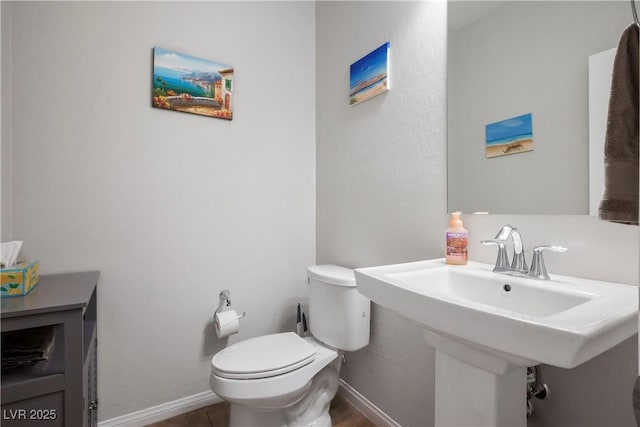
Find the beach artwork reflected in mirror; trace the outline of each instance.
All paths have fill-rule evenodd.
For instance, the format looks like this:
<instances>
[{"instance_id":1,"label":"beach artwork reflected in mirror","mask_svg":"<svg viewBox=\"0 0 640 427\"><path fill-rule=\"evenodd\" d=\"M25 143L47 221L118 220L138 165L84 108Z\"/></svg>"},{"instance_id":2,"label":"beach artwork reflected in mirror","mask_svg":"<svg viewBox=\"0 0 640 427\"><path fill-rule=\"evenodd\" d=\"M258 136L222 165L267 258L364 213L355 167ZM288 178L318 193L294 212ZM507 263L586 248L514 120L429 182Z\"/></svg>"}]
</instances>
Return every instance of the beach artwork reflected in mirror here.
<instances>
[{"instance_id":1,"label":"beach artwork reflected in mirror","mask_svg":"<svg viewBox=\"0 0 640 427\"><path fill-rule=\"evenodd\" d=\"M350 105L355 105L389 90L389 53L390 43L387 42L352 64L350 67Z\"/></svg>"},{"instance_id":2,"label":"beach artwork reflected in mirror","mask_svg":"<svg viewBox=\"0 0 640 427\"><path fill-rule=\"evenodd\" d=\"M515 117L486 125L486 158L490 158L531 151L533 151L534 147L532 129L532 114L531 113Z\"/></svg>"},{"instance_id":3,"label":"beach artwork reflected in mirror","mask_svg":"<svg viewBox=\"0 0 640 427\"><path fill-rule=\"evenodd\" d=\"M234 89L233 74L233 67L223 64L156 47L154 49L152 106L154 107L231 120L233 119L233 93Z\"/></svg>"}]
</instances>

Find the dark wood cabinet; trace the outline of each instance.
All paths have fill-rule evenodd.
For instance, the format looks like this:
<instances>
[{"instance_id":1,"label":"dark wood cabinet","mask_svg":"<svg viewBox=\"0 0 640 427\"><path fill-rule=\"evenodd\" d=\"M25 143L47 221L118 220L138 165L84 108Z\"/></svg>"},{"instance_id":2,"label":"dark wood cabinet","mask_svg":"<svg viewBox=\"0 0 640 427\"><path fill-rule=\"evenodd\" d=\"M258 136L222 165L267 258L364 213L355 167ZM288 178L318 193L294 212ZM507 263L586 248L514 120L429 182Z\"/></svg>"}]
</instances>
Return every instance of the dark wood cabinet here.
<instances>
[{"instance_id":1,"label":"dark wood cabinet","mask_svg":"<svg viewBox=\"0 0 640 427\"><path fill-rule=\"evenodd\" d=\"M97 426L97 290L98 272L83 272L41 276L39 285L24 297L3 298L1 302L1 328L2 334L18 330L28 334L28 329L55 325L55 339L49 360L28 366L2 371L1 384L2 425L6 427L16 426L63 427Z\"/></svg>"}]
</instances>

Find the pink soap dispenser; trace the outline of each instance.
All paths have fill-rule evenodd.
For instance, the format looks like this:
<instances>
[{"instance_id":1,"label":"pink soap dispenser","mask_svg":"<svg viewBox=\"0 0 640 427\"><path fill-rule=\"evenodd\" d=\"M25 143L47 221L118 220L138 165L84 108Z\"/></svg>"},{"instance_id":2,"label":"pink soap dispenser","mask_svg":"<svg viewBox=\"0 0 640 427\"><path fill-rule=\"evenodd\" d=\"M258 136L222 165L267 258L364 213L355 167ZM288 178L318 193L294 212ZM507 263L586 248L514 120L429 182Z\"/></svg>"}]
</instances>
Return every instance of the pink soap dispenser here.
<instances>
[{"instance_id":1,"label":"pink soap dispenser","mask_svg":"<svg viewBox=\"0 0 640 427\"><path fill-rule=\"evenodd\" d=\"M446 231L446 264L463 265L467 263L468 259L468 252L467 248L468 242L468 231L463 227L463 223L460 217L462 212L452 212L450 220L449 227Z\"/></svg>"}]
</instances>

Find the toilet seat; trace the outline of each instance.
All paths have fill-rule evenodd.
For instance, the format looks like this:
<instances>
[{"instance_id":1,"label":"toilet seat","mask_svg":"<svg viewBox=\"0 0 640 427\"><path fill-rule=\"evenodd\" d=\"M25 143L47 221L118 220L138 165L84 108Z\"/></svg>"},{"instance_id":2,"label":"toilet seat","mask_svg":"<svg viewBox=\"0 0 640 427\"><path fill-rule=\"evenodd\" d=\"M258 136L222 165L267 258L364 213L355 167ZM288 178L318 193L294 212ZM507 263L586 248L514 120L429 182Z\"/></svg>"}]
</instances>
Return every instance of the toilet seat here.
<instances>
[{"instance_id":1,"label":"toilet seat","mask_svg":"<svg viewBox=\"0 0 640 427\"><path fill-rule=\"evenodd\" d=\"M214 374L222 378L247 380L273 377L291 372L312 363L316 357L316 348L304 339L292 332L288 332L257 337L245 340L232 345L217 353L212 360L212 369Z\"/></svg>"},{"instance_id":2,"label":"toilet seat","mask_svg":"<svg viewBox=\"0 0 640 427\"><path fill-rule=\"evenodd\" d=\"M309 386L310 382L315 375L338 357L338 352L322 344L311 337L299 338L313 347L315 353L314 360L310 363L287 373L269 377L250 379L234 379L222 377L215 372L212 359L212 371L210 377L210 386L214 393L223 399L234 403L258 406L267 405L273 405L273 401L282 403L280 399L287 400ZM288 405L279 406L277 404L268 407L284 407ZM252 355L256 358L260 357L259 353Z\"/></svg>"}]
</instances>

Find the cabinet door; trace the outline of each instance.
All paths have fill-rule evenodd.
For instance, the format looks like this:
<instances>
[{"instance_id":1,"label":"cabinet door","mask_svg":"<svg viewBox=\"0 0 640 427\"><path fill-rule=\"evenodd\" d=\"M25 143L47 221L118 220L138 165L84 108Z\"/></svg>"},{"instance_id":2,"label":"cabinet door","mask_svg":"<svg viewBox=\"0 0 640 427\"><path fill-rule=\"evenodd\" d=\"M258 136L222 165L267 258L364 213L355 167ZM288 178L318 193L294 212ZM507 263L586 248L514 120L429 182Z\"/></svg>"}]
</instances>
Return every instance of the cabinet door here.
<instances>
[{"instance_id":1,"label":"cabinet door","mask_svg":"<svg viewBox=\"0 0 640 427\"><path fill-rule=\"evenodd\" d=\"M97 412L98 408L97 391L97 339L94 339L90 346L85 364L83 375L83 382L84 386L83 397L84 406L83 423L84 427L93 427L97 426Z\"/></svg>"},{"instance_id":2,"label":"cabinet door","mask_svg":"<svg viewBox=\"0 0 640 427\"><path fill-rule=\"evenodd\" d=\"M92 427L97 427L98 411L97 384L97 345L98 343L97 338L94 340L91 358L89 380L88 386L89 390L90 402L89 400L92 409L89 411L90 415L90 421L89 425Z\"/></svg>"}]
</instances>

